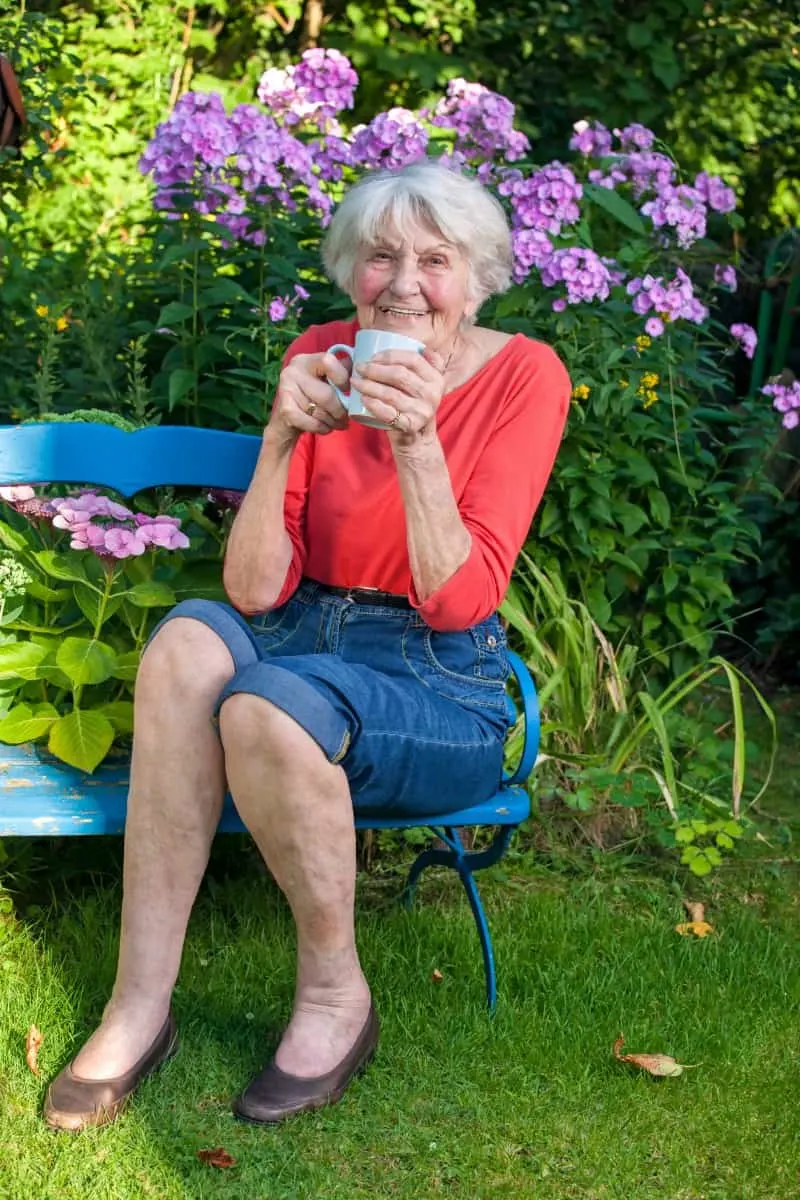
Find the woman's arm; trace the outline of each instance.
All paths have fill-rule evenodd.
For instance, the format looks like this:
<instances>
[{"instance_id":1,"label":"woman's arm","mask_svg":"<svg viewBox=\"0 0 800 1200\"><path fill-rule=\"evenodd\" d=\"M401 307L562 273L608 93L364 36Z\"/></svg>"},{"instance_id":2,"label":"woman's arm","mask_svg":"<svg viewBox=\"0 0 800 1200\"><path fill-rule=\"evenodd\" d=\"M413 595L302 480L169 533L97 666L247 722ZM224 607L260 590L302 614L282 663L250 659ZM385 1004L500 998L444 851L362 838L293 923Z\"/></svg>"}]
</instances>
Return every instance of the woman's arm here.
<instances>
[{"instance_id":1,"label":"woman's arm","mask_svg":"<svg viewBox=\"0 0 800 1200\"><path fill-rule=\"evenodd\" d=\"M308 459L313 453L313 438L301 439L302 433L324 435L347 426L347 417L328 381L347 386L349 372L337 358L326 353L294 354L284 366L254 474L228 539L222 581L231 603L245 615L267 611L287 597L281 594L297 586L305 559L304 526L305 493L308 481ZM287 493L291 470L294 481Z\"/></svg>"},{"instance_id":2,"label":"woman's arm","mask_svg":"<svg viewBox=\"0 0 800 1200\"><path fill-rule=\"evenodd\" d=\"M395 461L405 511L409 562L416 595L422 603L441 588L469 558L472 539L460 516L453 492L449 473L440 441L435 435L408 449L395 448Z\"/></svg>"},{"instance_id":3,"label":"woman's arm","mask_svg":"<svg viewBox=\"0 0 800 1200\"><path fill-rule=\"evenodd\" d=\"M291 458L298 438L284 435L268 427L264 435L254 475L232 527L226 550L223 572L223 585L232 605L244 614L255 614L273 607L281 591L295 553L295 546L286 529L284 513L285 496Z\"/></svg>"}]
</instances>

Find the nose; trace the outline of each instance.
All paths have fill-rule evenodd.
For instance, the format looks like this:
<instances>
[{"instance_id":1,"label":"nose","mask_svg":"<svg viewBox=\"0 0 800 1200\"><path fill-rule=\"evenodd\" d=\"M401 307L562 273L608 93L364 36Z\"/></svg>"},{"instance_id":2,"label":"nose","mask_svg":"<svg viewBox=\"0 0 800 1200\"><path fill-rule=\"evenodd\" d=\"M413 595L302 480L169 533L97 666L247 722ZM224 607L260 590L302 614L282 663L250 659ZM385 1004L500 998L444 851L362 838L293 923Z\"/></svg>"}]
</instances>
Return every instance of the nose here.
<instances>
[{"instance_id":1,"label":"nose","mask_svg":"<svg viewBox=\"0 0 800 1200\"><path fill-rule=\"evenodd\" d=\"M405 298L419 293L419 271L416 257L409 255L404 255L397 258L392 283L392 291L400 298Z\"/></svg>"}]
</instances>

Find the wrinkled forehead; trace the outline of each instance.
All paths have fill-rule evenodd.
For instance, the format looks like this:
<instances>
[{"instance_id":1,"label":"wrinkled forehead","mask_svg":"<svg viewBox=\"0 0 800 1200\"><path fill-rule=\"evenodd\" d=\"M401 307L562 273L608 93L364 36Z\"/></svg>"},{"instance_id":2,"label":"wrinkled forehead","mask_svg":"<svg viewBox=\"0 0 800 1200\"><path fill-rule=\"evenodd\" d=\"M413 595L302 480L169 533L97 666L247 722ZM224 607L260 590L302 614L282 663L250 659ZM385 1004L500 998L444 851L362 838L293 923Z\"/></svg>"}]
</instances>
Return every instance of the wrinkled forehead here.
<instances>
[{"instance_id":1,"label":"wrinkled forehead","mask_svg":"<svg viewBox=\"0 0 800 1200\"><path fill-rule=\"evenodd\" d=\"M460 254L460 248L448 237L447 233L436 226L432 221L410 218L398 220L391 212L377 221L369 239L370 245L382 245L394 250L411 250L417 254L429 252L433 249L447 249Z\"/></svg>"}]
</instances>

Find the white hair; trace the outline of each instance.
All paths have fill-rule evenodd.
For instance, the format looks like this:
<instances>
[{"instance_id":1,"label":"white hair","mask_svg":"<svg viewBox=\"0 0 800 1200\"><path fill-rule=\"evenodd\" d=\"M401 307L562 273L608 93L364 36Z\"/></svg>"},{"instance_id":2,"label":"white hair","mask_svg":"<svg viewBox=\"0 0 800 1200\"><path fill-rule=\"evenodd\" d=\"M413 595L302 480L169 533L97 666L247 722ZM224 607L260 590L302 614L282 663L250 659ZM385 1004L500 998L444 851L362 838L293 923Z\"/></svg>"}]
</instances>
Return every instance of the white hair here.
<instances>
[{"instance_id":1,"label":"white hair","mask_svg":"<svg viewBox=\"0 0 800 1200\"><path fill-rule=\"evenodd\" d=\"M512 246L510 229L502 206L477 179L460 174L434 160L424 159L399 169L372 171L346 192L333 217L322 247L323 262L330 278L347 293L351 294L358 254L363 247L375 245L389 228L402 231L412 226L428 226L462 253L469 266L468 284L470 297L478 307L491 295L505 291L511 283Z\"/></svg>"}]
</instances>

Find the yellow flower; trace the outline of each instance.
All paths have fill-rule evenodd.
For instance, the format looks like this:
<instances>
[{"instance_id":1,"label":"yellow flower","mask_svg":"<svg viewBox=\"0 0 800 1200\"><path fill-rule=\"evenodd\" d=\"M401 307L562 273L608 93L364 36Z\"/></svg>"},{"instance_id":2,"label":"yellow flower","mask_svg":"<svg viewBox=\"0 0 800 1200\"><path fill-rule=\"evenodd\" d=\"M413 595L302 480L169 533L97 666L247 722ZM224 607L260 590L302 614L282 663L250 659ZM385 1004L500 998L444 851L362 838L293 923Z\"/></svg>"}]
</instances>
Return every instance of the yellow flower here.
<instances>
[{"instance_id":1,"label":"yellow flower","mask_svg":"<svg viewBox=\"0 0 800 1200\"><path fill-rule=\"evenodd\" d=\"M658 398L657 392L651 389L649 389L644 392L643 408L647 409L657 402Z\"/></svg>"},{"instance_id":2,"label":"yellow flower","mask_svg":"<svg viewBox=\"0 0 800 1200\"><path fill-rule=\"evenodd\" d=\"M572 391L572 398L576 400L584 400L588 398L591 390L589 386L585 384L579 384Z\"/></svg>"},{"instance_id":3,"label":"yellow flower","mask_svg":"<svg viewBox=\"0 0 800 1200\"><path fill-rule=\"evenodd\" d=\"M642 334L635 339L635 344L638 351L641 352L651 346L651 339L648 335Z\"/></svg>"},{"instance_id":4,"label":"yellow flower","mask_svg":"<svg viewBox=\"0 0 800 1200\"><path fill-rule=\"evenodd\" d=\"M648 372L642 376L640 384L640 390L644 391L656 387L660 380L659 374Z\"/></svg>"},{"instance_id":5,"label":"yellow flower","mask_svg":"<svg viewBox=\"0 0 800 1200\"><path fill-rule=\"evenodd\" d=\"M65 331L69 325L69 319L65 316L61 316L56 319L55 325L56 331L61 332Z\"/></svg>"},{"instance_id":6,"label":"yellow flower","mask_svg":"<svg viewBox=\"0 0 800 1200\"><path fill-rule=\"evenodd\" d=\"M36 315L41 318L46 318L49 314L49 310L48 306L44 305L38 305L35 310Z\"/></svg>"}]
</instances>

